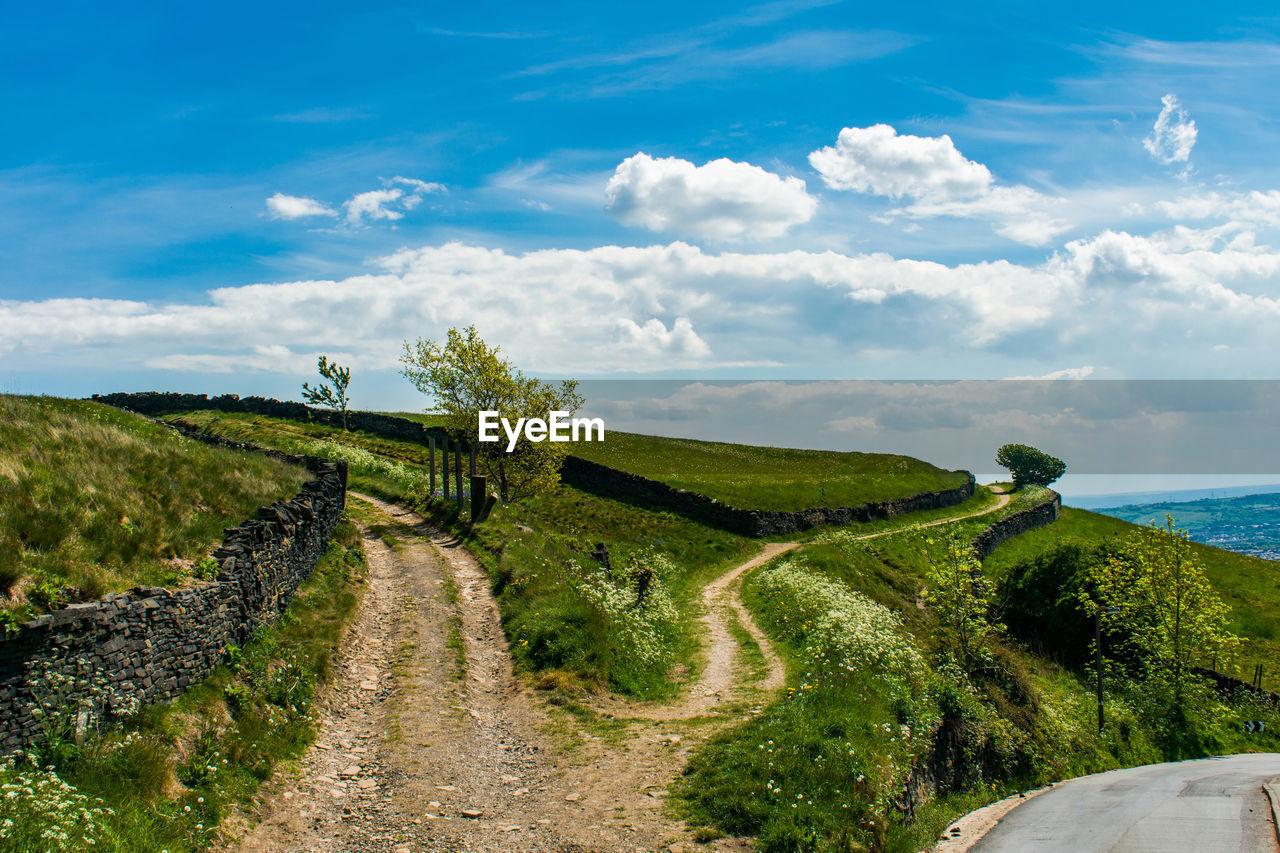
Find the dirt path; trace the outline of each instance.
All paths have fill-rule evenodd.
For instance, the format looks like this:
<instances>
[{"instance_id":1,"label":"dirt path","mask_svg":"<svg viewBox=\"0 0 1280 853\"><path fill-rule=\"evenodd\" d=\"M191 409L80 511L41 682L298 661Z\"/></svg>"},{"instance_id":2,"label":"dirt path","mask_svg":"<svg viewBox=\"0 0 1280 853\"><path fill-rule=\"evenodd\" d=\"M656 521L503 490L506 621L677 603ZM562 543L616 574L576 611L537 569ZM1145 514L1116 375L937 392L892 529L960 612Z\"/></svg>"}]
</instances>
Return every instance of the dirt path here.
<instances>
[{"instance_id":1,"label":"dirt path","mask_svg":"<svg viewBox=\"0 0 1280 853\"><path fill-rule=\"evenodd\" d=\"M616 696L603 697L591 703L593 708L620 716L656 720L675 720L696 718L739 705L753 695L776 690L785 684L786 670L765 634L756 624L739 595L741 580L746 573L782 554L805 547L801 542L766 543L756 556L724 573L706 586L702 597L703 613L700 620L705 632L706 665L700 678L675 704L661 705L635 702ZM1012 496L1002 491L994 491L998 498L993 505L979 510L922 523L850 537L854 541L865 541L909 531L936 527L996 512L1008 504ZM756 642L764 658L765 675L753 684L742 670L739 660L740 649L730 630L729 612L733 618Z\"/></svg>"},{"instance_id":2,"label":"dirt path","mask_svg":"<svg viewBox=\"0 0 1280 853\"><path fill-rule=\"evenodd\" d=\"M411 511L363 495L351 495L371 506L381 525L364 531L371 578L360 612L335 663L335 678L323 704L317 741L292 774L281 774L266 788L256 826L231 849L246 853L336 853L452 851L742 851L750 848L743 839L720 839L707 845L692 845L683 824L663 816L665 790L696 748L729 720L757 711L786 678L784 666L739 599L738 588L745 572L799 545L776 542L708 584L703 593L707 664L699 680L679 702L662 706L609 699L598 704L594 721L552 706L515 678L486 572L462 546ZM763 670L747 674L731 626L735 622L756 640L764 660ZM958 518L991 512L1008 502L1006 495L997 506Z\"/></svg>"}]
</instances>

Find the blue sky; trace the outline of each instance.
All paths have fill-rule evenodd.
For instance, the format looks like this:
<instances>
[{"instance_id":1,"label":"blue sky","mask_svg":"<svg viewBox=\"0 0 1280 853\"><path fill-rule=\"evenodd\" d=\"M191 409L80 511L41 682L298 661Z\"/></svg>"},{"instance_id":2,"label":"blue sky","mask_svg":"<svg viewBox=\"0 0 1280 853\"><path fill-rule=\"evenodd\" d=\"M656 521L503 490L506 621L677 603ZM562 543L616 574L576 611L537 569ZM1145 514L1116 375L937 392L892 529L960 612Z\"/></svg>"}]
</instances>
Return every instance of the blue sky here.
<instances>
[{"instance_id":1,"label":"blue sky","mask_svg":"<svg viewBox=\"0 0 1280 853\"><path fill-rule=\"evenodd\" d=\"M416 394L395 372L402 341L470 323L532 372L589 377L988 378L1065 375L1116 378L1275 378L1280 314L1280 128L1274 84L1280 67L1280 19L1264 4L1087 4L1046 11L1022 4L782 2L760 4L375 4L131 5L126 13L91 3L9 9L0 42L5 83L0 101L0 384L3 390L72 394L148 388L294 395L322 352L354 365L356 405L415 408Z\"/></svg>"}]
</instances>

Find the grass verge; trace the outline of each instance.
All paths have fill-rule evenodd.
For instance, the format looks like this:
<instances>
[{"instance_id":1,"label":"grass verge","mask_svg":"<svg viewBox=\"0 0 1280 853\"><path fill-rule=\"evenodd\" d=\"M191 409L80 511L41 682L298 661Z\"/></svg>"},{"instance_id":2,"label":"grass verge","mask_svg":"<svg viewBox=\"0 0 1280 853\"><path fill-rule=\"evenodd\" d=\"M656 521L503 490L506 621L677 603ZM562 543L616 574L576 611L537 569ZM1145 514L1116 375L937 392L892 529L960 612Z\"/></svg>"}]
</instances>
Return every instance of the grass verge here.
<instances>
[{"instance_id":1,"label":"grass verge","mask_svg":"<svg viewBox=\"0 0 1280 853\"><path fill-rule=\"evenodd\" d=\"M331 656L362 592L367 570L357 530L347 521L338 526L335 540L278 622L261 630L244 648L228 648L225 661L202 684L171 703L150 707L122 726L93 731L78 744L72 736L73 718L23 761L0 765L0 853L45 853L49 851L165 851L179 853L212 849L220 843L219 823L231 812L247 804L280 762L299 757L312 740L317 722L316 694L330 672Z\"/></svg>"}]
</instances>

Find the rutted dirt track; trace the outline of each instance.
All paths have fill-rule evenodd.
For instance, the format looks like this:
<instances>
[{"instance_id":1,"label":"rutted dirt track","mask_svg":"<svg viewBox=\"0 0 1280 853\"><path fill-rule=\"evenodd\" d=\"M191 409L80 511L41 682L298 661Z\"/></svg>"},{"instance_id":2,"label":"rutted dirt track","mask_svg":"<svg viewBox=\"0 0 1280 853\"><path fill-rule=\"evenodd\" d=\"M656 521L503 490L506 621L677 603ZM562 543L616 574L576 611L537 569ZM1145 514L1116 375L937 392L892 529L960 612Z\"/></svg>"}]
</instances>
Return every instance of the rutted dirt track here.
<instances>
[{"instance_id":1,"label":"rutted dirt track","mask_svg":"<svg viewBox=\"0 0 1280 853\"><path fill-rule=\"evenodd\" d=\"M392 529L381 538L365 531L371 581L357 618L335 662L335 676L322 707L319 736L295 773L282 773L267 788L255 827L231 849L280 853L419 853L423 851L623 851L748 849L744 840L721 839L705 846L688 843L684 826L662 814L666 787L686 763L690 751L726 723L756 711L785 678L784 667L736 595L742 574L796 545L775 543L707 585L703 596L707 662L700 679L676 704L658 705L609 699L594 703L605 724L584 724L544 701L514 676L486 572L466 550L409 510L362 495L351 496L371 504ZM755 683L743 670L728 623L733 619L758 641L766 665Z\"/></svg>"},{"instance_id":2,"label":"rutted dirt track","mask_svg":"<svg viewBox=\"0 0 1280 853\"><path fill-rule=\"evenodd\" d=\"M714 727L708 722L631 720L612 729L577 725L565 712L549 707L514 677L485 572L461 546L403 508L360 496L402 527L392 547L370 534L364 540L370 563L370 584L359 616L336 667L318 738L296 774L281 776L265 798L258 823L236 850L329 853L341 851L663 851L687 838L683 826L662 816L666 786L687 760L688 751ZM466 674L457 673L457 654L447 640L459 617ZM733 840L723 840L703 849L742 849ZM449 582L456 584L457 604L450 603Z\"/></svg>"}]
</instances>

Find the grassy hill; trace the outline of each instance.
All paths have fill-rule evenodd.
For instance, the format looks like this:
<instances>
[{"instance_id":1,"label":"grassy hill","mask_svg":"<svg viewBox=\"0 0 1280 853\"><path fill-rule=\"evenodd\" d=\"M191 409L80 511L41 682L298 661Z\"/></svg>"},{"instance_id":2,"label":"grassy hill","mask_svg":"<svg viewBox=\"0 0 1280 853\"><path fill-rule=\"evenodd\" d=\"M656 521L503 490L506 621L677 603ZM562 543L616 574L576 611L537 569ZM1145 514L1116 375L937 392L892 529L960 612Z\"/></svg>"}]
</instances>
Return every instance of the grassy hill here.
<instances>
[{"instance_id":1,"label":"grassy hill","mask_svg":"<svg viewBox=\"0 0 1280 853\"><path fill-rule=\"evenodd\" d=\"M738 508L793 511L814 507L854 506L964 485L968 478L966 472L948 471L911 457L888 454L791 449L661 437L613 431L606 434L605 442L577 442L570 451L576 456L704 495Z\"/></svg>"},{"instance_id":2,"label":"grassy hill","mask_svg":"<svg viewBox=\"0 0 1280 853\"><path fill-rule=\"evenodd\" d=\"M674 802L690 822L758 838L759 849L771 851L869 849L915 851L930 846L953 817L1007 793L1061 778L1123 766L1226 752L1276 749L1280 738L1242 734L1241 719L1276 719L1276 711L1250 703L1225 706L1187 737L1178 737L1144 705L1142 692L1108 686L1108 728L1099 735L1091 683L1083 669L1073 669L1023 646L1014 636L995 639L988 645L986 662L964 673L941 638L937 612L925 605L930 545L952 531L968 539L989 522L1036 500L1028 489L1002 512L924 531L905 530L871 540L857 538L862 531L827 530L804 549L751 572L744 580L743 599L789 661L788 689L758 716L722 733L694 754ZM1216 587L1232 604L1236 626L1254 645L1269 641L1269 615L1280 611L1280 588L1273 563L1198 546ZM988 560L983 571L992 587L1017 566L1067 544L1091 547L1130 535L1133 525L1093 513L1065 509L1058 522L1007 541ZM927 734L945 720L974 764L963 788L919 809L913 822L902 822L898 799L914 761L929 749Z\"/></svg>"},{"instance_id":3,"label":"grassy hill","mask_svg":"<svg viewBox=\"0 0 1280 853\"><path fill-rule=\"evenodd\" d=\"M1270 690L1280 687L1280 593L1280 563L1244 555L1197 543L1192 547L1203 562L1214 588L1230 606L1232 630L1246 639L1237 671L1248 677L1255 663L1261 662L1273 677L1266 680ZM1064 506L1058 521L1053 525L1019 536L996 549L986 561L986 566L994 578L1001 579L1018 565L1024 565L1057 549L1074 545L1090 550L1107 544L1117 544L1133 534L1140 526L1107 515Z\"/></svg>"},{"instance_id":4,"label":"grassy hill","mask_svg":"<svg viewBox=\"0 0 1280 853\"><path fill-rule=\"evenodd\" d=\"M961 486L966 482L967 473L942 469L918 459L902 455L769 447L608 431L603 442L580 441L570 446L572 455L710 497L732 506L745 509L794 511L816 507L853 506ZM433 426L441 420L429 414L393 413L398 416Z\"/></svg>"},{"instance_id":5,"label":"grassy hill","mask_svg":"<svg viewBox=\"0 0 1280 853\"><path fill-rule=\"evenodd\" d=\"M471 548L490 573L517 666L552 683L601 687L650 698L671 694L676 687L667 676L673 664L685 664L694 675L699 665L693 620L701 585L757 547L752 541L666 512L655 512L564 487L499 508L487 522L470 531L459 525ZM203 411L176 415L182 421L222 435L287 450L348 459L350 488L413 505L446 527L458 520L453 502L426 502L428 449L419 445L321 425L247 414ZM631 569L643 563L658 570L662 594L674 607L660 620L645 624L641 609L615 608L609 599L626 598ZM597 542L608 547L618 586L603 586L598 565L590 555ZM625 637L642 630L653 634L652 656L631 655Z\"/></svg>"},{"instance_id":6,"label":"grassy hill","mask_svg":"<svg viewBox=\"0 0 1280 853\"><path fill-rule=\"evenodd\" d=\"M221 542L223 529L253 516L259 506L294 496L308 476L302 469L262 457L208 446L185 438L146 419L95 403L47 398L0 396L0 610L10 622L72 600L87 600L137 585L176 585L192 575L194 564Z\"/></svg>"}]
</instances>

